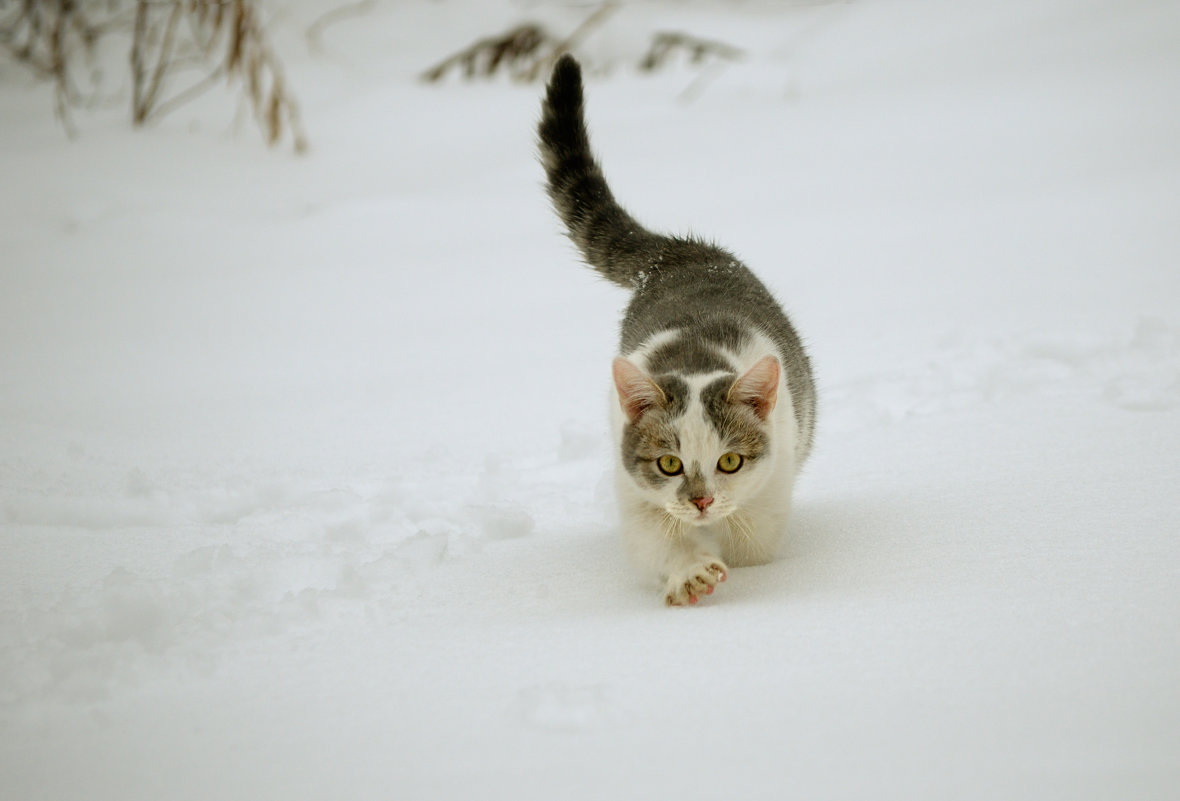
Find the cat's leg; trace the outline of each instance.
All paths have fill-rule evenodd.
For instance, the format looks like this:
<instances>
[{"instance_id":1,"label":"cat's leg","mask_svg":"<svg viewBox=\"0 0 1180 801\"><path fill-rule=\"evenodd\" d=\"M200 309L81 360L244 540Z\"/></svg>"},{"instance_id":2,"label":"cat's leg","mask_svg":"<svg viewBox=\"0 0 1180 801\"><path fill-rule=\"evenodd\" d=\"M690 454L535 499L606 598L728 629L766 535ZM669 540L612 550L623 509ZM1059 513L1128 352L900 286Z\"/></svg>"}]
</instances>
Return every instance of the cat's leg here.
<instances>
[{"instance_id":1,"label":"cat's leg","mask_svg":"<svg viewBox=\"0 0 1180 801\"><path fill-rule=\"evenodd\" d=\"M728 569L721 557L719 540L705 529L692 526L677 520L662 510L643 504L632 504L621 508L623 535L629 554L638 565L663 583L665 602L670 605L695 604L700 598L713 592L717 584L726 581Z\"/></svg>"}]
</instances>

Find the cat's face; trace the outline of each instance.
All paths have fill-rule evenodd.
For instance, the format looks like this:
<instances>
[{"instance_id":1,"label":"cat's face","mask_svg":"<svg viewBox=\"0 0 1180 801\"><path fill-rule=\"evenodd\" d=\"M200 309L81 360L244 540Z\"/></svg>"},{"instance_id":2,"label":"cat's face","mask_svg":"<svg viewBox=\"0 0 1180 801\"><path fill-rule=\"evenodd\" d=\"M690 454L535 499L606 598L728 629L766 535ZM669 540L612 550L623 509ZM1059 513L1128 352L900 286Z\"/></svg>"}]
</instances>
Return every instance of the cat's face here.
<instances>
[{"instance_id":1,"label":"cat's face","mask_svg":"<svg viewBox=\"0 0 1180 801\"><path fill-rule=\"evenodd\" d=\"M771 472L768 465L772 433L767 419L774 404L779 376L777 359L763 360L743 376L721 372L706 376L649 376L621 357L614 366L620 403L628 421L623 430L622 461L642 498L684 524L707 525L742 509L744 503L759 492Z\"/></svg>"}]
</instances>

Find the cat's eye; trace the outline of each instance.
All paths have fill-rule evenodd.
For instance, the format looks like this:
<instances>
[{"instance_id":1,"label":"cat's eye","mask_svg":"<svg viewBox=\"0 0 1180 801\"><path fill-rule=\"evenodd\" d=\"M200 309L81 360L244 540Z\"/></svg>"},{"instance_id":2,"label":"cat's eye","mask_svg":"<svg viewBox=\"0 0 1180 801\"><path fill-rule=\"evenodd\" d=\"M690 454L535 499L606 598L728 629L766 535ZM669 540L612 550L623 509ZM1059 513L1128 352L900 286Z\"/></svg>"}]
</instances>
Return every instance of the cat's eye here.
<instances>
[{"instance_id":1,"label":"cat's eye","mask_svg":"<svg viewBox=\"0 0 1180 801\"><path fill-rule=\"evenodd\" d=\"M740 469L743 464L743 457L736 453L730 452L722 455L719 460L717 466L719 470L725 473L733 473Z\"/></svg>"},{"instance_id":2,"label":"cat's eye","mask_svg":"<svg viewBox=\"0 0 1180 801\"><path fill-rule=\"evenodd\" d=\"M658 458L658 466L661 472L670 476L676 475L682 472L682 463L679 458L671 454L667 454Z\"/></svg>"}]
</instances>

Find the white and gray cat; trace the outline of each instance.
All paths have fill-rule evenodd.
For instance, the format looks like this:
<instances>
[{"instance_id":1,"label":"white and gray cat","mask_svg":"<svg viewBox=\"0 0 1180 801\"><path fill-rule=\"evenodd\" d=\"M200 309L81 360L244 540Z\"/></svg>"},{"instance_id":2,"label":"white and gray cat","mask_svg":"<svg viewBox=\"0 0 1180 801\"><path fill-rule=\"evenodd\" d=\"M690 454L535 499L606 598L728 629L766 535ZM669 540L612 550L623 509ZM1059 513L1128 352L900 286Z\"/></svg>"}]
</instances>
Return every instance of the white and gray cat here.
<instances>
[{"instance_id":1,"label":"white and gray cat","mask_svg":"<svg viewBox=\"0 0 1180 801\"><path fill-rule=\"evenodd\" d=\"M617 488L624 537L632 558L663 582L665 601L671 605L695 603L727 578L728 566L762 564L774 558L789 518L794 477L811 449L816 394L809 361L792 325L765 286L728 251L696 239L665 236L646 231L615 200L591 151L584 119L581 68L574 58L566 54L556 63L545 97L539 130L541 154L553 204L584 259L600 274L633 292L621 326L620 354L612 363L617 404L612 404Z\"/></svg>"}]
</instances>

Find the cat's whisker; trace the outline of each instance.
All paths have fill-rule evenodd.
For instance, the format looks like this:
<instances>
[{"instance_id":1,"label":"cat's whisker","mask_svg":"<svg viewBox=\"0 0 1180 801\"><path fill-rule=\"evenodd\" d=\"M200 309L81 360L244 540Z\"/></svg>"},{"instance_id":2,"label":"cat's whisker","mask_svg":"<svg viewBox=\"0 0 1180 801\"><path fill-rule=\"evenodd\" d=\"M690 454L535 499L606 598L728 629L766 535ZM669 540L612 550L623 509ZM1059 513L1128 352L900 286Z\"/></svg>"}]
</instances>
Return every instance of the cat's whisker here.
<instances>
[{"instance_id":1,"label":"cat's whisker","mask_svg":"<svg viewBox=\"0 0 1180 801\"><path fill-rule=\"evenodd\" d=\"M732 534L731 541L731 546L737 558L735 560L738 564L762 561L759 557L762 550L759 546L750 520L742 513L738 512L726 518L729 523L729 527Z\"/></svg>"},{"instance_id":2,"label":"cat's whisker","mask_svg":"<svg viewBox=\"0 0 1180 801\"><path fill-rule=\"evenodd\" d=\"M671 542L678 538L682 532L683 523L670 513L666 512L661 518L661 527L662 539L666 542Z\"/></svg>"},{"instance_id":3,"label":"cat's whisker","mask_svg":"<svg viewBox=\"0 0 1180 801\"><path fill-rule=\"evenodd\" d=\"M726 519L729 523L730 530L734 534L743 542L749 542L752 538L752 534L749 522L743 514L739 512L729 515Z\"/></svg>"}]
</instances>

